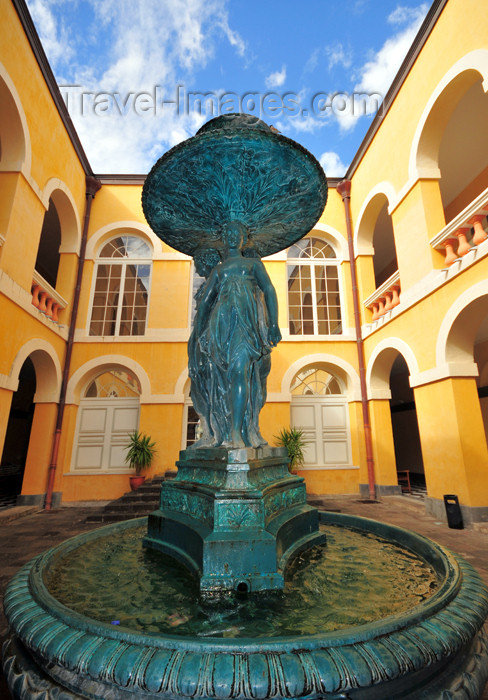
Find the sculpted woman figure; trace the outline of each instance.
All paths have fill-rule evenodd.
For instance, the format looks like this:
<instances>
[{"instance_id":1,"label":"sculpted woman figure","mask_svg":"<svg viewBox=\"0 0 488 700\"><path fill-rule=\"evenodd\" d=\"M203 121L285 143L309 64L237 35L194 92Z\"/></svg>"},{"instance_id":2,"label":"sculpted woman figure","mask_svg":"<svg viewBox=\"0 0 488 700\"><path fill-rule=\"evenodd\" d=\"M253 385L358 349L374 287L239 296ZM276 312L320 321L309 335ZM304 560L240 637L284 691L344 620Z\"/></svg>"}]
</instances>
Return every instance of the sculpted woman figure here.
<instances>
[{"instance_id":1,"label":"sculpted woman figure","mask_svg":"<svg viewBox=\"0 0 488 700\"><path fill-rule=\"evenodd\" d=\"M209 275L198 303L194 327L194 337L188 348L194 348L194 343L198 342L199 371L190 355L190 374L196 376L195 386L205 373L205 392L209 405L208 420L211 426L198 446L206 442L209 446L258 447L266 443L259 431L259 413L266 400L266 380L270 367L270 351L281 339L278 323L278 307L276 294L260 257L243 257L242 249L248 238L247 228L240 221L233 221L225 225L222 235L224 247L221 263L215 266ZM192 376L192 391L195 382Z\"/></svg>"}]
</instances>

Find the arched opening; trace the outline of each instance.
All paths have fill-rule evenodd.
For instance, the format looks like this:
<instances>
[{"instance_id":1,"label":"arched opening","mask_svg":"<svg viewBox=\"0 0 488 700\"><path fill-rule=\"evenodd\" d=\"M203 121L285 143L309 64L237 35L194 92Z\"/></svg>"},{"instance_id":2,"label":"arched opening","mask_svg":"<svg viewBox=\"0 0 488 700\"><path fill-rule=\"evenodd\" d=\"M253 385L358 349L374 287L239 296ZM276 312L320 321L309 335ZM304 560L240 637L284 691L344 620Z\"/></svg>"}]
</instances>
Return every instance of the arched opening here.
<instances>
[{"instance_id":1,"label":"arched opening","mask_svg":"<svg viewBox=\"0 0 488 700\"><path fill-rule=\"evenodd\" d=\"M396 466L399 484L403 487L410 485L411 489L418 495L424 495L426 491L424 469L414 393L409 382L410 373L406 362L402 355L398 354L392 364L389 379L391 392L390 407Z\"/></svg>"},{"instance_id":2,"label":"arched opening","mask_svg":"<svg viewBox=\"0 0 488 700\"><path fill-rule=\"evenodd\" d=\"M488 164L486 160L488 137L485 124L488 116L488 97L483 88L488 62L488 51L477 50L465 56L453 66L436 89L418 125L410 157L410 174L412 178L438 178L445 222L448 223L488 187Z\"/></svg>"},{"instance_id":3,"label":"arched opening","mask_svg":"<svg viewBox=\"0 0 488 700\"><path fill-rule=\"evenodd\" d=\"M388 202L386 198L379 212L374 226L372 243L373 242L374 253L373 262L376 288L380 287L398 268L392 221L388 211Z\"/></svg>"},{"instance_id":4,"label":"arched opening","mask_svg":"<svg viewBox=\"0 0 488 700\"><path fill-rule=\"evenodd\" d=\"M290 385L291 401L291 414L290 421L292 426L303 430L306 446L304 452L304 467L334 467L352 464L348 403L344 383L331 367L321 364L304 367L295 375Z\"/></svg>"},{"instance_id":5,"label":"arched opening","mask_svg":"<svg viewBox=\"0 0 488 700\"><path fill-rule=\"evenodd\" d=\"M0 464L0 509L14 505L17 497L21 492L24 472L35 406L34 401L34 396L36 392L36 375L34 365L31 359L27 358L24 362L20 371L18 388L13 394L2 456Z\"/></svg>"},{"instance_id":6,"label":"arched opening","mask_svg":"<svg viewBox=\"0 0 488 700\"><path fill-rule=\"evenodd\" d=\"M398 266L392 221L388 211L389 201L385 193L379 192L373 196L365 208L358 227L358 245L366 250L373 248L373 265L375 284L375 288L379 287L398 270Z\"/></svg>"},{"instance_id":7,"label":"arched opening","mask_svg":"<svg viewBox=\"0 0 488 700\"><path fill-rule=\"evenodd\" d=\"M26 154L26 145L22 120L19 113L19 109L12 94L5 80L0 75L0 171L19 171L22 167Z\"/></svg>"},{"instance_id":8,"label":"arched opening","mask_svg":"<svg viewBox=\"0 0 488 700\"><path fill-rule=\"evenodd\" d=\"M442 134L439 147L438 163L441 175L440 182L440 190L445 214L446 224L450 221L483 191L488 187L488 131L486 127L488 120L488 95L483 90L481 77L464 92L453 108Z\"/></svg>"},{"instance_id":9,"label":"arched opening","mask_svg":"<svg viewBox=\"0 0 488 700\"><path fill-rule=\"evenodd\" d=\"M480 325L478 332L475 339L473 352L474 360L478 366L479 372L479 376L477 382L479 399L485 434L485 438L488 445L488 299L487 301L487 313Z\"/></svg>"},{"instance_id":10,"label":"arched opening","mask_svg":"<svg viewBox=\"0 0 488 700\"><path fill-rule=\"evenodd\" d=\"M3 237L8 232L12 209L18 189L18 180L20 171L29 172L31 155L30 150L30 140L26 122L21 103L16 92L15 87L2 65L0 63L0 190L2 194L2 205L0 209L0 230Z\"/></svg>"},{"instance_id":11,"label":"arched opening","mask_svg":"<svg viewBox=\"0 0 488 700\"><path fill-rule=\"evenodd\" d=\"M474 362L479 372L476 378L477 391L480 403L480 408L485 431L485 438L488 445L488 293L476 296L476 290L472 289L465 292L465 299L470 299L459 312L450 326L447 334L445 346L445 360L449 363L464 364L468 367L473 367ZM483 282L483 287L487 286Z\"/></svg>"},{"instance_id":12,"label":"arched opening","mask_svg":"<svg viewBox=\"0 0 488 700\"><path fill-rule=\"evenodd\" d=\"M52 288L56 287L57 276L60 258L61 234L61 228L59 216L55 205L52 198L50 198L48 210L45 212L36 261L35 265L35 269Z\"/></svg>"},{"instance_id":13,"label":"arched opening","mask_svg":"<svg viewBox=\"0 0 488 700\"><path fill-rule=\"evenodd\" d=\"M138 380L133 373L122 367L105 368L89 381L80 400L71 471L79 473L116 473L127 470L125 459L129 433L138 429L139 421L141 388Z\"/></svg>"}]
</instances>

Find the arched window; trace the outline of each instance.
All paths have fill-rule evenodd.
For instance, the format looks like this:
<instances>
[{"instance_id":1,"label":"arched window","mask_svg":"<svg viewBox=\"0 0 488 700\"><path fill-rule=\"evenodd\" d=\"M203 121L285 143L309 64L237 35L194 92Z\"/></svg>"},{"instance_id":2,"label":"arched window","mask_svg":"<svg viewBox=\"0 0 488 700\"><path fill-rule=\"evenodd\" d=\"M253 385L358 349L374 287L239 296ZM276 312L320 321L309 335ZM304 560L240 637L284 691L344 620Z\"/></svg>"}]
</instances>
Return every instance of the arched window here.
<instances>
[{"instance_id":1,"label":"arched window","mask_svg":"<svg viewBox=\"0 0 488 700\"><path fill-rule=\"evenodd\" d=\"M306 238L293 245L289 250L287 267L289 326L290 335L334 335L342 333L342 328L338 264L334 251L328 243L316 238Z\"/></svg>"},{"instance_id":2,"label":"arched window","mask_svg":"<svg viewBox=\"0 0 488 700\"><path fill-rule=\"evenodd\" d=\"M106 243L100 253L96 271L96 278L92 306L89 334L93 336L118 336L145 335L151 271L151 250L144 241L134 236L122 235Z\"/></svg>"},{"instance_id":3,"label":"arched window","mask_svg":"<svg viewBox=\"0 0 488 700\"><path fill-rule=\"evenodd\" d=\"M342 394L342 389L337 379L323 368L309 368L297 374L294 379L290 388L292 396L322 396Z\"/></svg>"},{"instance_id":4,"label":"arched window","mask_svg":"<svg viewBox=\"0 0 488 700\"><path fill-rule=\"evenodd\" d=\"M125 459L129 433L138 429L141 391L137 378L130 371L120 368L106 369L89 383L80 402L73 455L73 471L94 472L105 472L124 471L128 469Z\"/></svg>"}]
</instances>

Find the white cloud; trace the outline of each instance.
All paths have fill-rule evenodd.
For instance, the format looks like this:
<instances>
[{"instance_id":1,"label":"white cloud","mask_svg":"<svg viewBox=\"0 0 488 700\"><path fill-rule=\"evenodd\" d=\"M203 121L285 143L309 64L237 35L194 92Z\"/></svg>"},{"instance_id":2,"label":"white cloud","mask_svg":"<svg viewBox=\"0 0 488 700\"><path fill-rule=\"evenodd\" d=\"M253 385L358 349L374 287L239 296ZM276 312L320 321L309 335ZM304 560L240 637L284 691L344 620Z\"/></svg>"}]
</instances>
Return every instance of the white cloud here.
<instances>
[{"instance_id":1,"label":"white cloud","mask_svg":"<svg viewBox=\"0 0 488 700\"><path fill-rule=\"evenodd\" d=\"M408 22L407 26L385 42L382 48L368 61L364 64L360 71L360 78L354 87L354 93L380 95L384 98L422 23L428 10L428 5L424 3L416 8L404 8L400 6L389 15L388 22L396 25ZM363 113L355 114L353 109L341 114L336 114L341 130L346 131L353 128ZM376 100L371 100L370 105L375 106ZM372 107L368 114L373 114Z\"/></svg>"},{"instance_id":2,"label":"white cloud","mask_svg":"<svg viewBox=\"0 0 488 700\"><path fill-rule=\"evenodd\" d=\"M286 67L287 66L283 65L281 71L277 71L272 73L265 78L265 84L268 89L272 89L280 87L285 83L286 77Z\"/></svg>"},{"instance_id":3,"label":"white cloud","mask_svg":"<svg viewBox=\"0 0 488 700\"><path fill-rule=\"evenodd\" d=\"M278 120L273 124L281 133L291 138L300 140L300 134L315 134L325 127L329 125L331 121L326 117L316 117L310 114L289 116L287 118L282 120Z\"/></svg>"},{"instance_id":4,"label":"white cloud","mask_svg":"<svg viewBox=\"0 0 488 700\"><path fill-rule=\"evenodd\" d=\"M341 177L345 175L348 166L344 165L341 160L339 155L336 152L329 151L322 154L319 160L325 172L328 177Z\"/></svg>"},{"instance_id":5,"label":"white cloud","mask_svg":"<svg viewBox=\"0 0 488 700\"><path fill-rule=\"evenodd\" d=\"M327 59L328 65L328 69L331 70L334 66L338 65L342 66L346 68L350 67L352 62L351 51L346 51L341 43L337 43L333 45L326 47L325 52Z\"/></svg>"},{"instance_id":6,"label":"white cloud","mask_svg":"<svg viewBox=\"0 0 488 700\"><path fill-rule=\"evenodd\" d=\"M69 60L73 54L70 44L69 35L67 30L56 18L51 9L52 2L48 0L28 0L28 8L34 22L42 44L51 65L53 68L61 59L64 61Z\"/></svg>"},{"instance_id":7,"label":"white cloud","mask_svg":"<svg viewBox=\"0 0 488 700\"><path fill-rule=\"evenodd\" d=\"M80 85L83 91L97 94L86 97L82 111L80 95L72 94L70 113L94 172L132 173L147 172L157 158L169 148L193 134L206 119L205 114L187 112L184 99L177 105L168 103L176 100L177 85L183 85L182 95L190 90L194 75L212 60L218 43L228 42L239 56L244 54L246 47L240 35L229 26L227 7L228 0L106 0L88 0L93 16L92 33L100 43L97 51L78 55L61 69L62 58L67 58L61 25L54 8L61 0L29 0L29 5L49 59L56 73L69 74L69 83ZM157 86L158 106L152 110L150 102ZM148 93L145 98L139 98L142 109L133 109L140 92ZM122 115L118 112L113 93L117 93ZM161 100L167 102L161 108Z\"/></svg>"},{"instance_id":8,"label":"white cloud","mask_svg":"<svg viewBox=\"0 0 488 700\"><path fill-rule=\"evenodd\" d=\"M340 42L337 42L324 48L315 48L310 55L304 67L303 72L306 74L314 71L319 65L321 59L325 58L329 72L337 65L348 68L352 65L352 53L350 50L346 50Z\"/></svg>"},{"instance_id":9,"label":"white cloud","mask_svg":"<svg viewBox=\"0 0 488 700\"><path fill-rule=\"evenodd\" d=\"M428 5L425 3L418 7L409 7L398 5L392 13L387 17L387 21L391 24L398 25L417 21L420 12L420 14L423 20L428 9Z\"/></svg>"}]
</instances>

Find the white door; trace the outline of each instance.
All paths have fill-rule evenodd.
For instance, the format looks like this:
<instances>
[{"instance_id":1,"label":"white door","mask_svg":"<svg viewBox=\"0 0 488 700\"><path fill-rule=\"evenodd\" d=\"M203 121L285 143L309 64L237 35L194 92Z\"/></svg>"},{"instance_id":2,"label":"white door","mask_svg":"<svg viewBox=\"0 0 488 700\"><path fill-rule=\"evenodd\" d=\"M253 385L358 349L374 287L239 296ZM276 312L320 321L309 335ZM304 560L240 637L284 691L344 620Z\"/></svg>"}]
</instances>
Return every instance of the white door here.
<instances>
[{"instance_id":1,"label":"white door","mask_svg":"<svg viewBox=\"0 0 488 700\"><path fill-rule=\"evenodd\" d=\"M138 398L110 398L108 399L84 399L80 400L78 427L75 443L74 461L73 466L74 470L93 471L120 471L128 468L125 459L126 452L124 448L128 441L128 434L138 429L139 421L139 409L140 403Z\"/></svg>"},{"instance_id":2,"label":"white door","mask_svg":"<svg viewBox=\"0 0 488 700\"><path fill-rule=\"evenodd\" d=\"M291 425L303 430L306 443L304 467L323 466L327 467L347 465L351 464L351 456L349 432L348 405L344 397L315 396L311 397L297 396L292 398L291 409Z\"/></svg>"}]
</instances>

